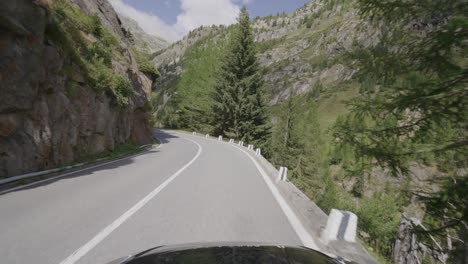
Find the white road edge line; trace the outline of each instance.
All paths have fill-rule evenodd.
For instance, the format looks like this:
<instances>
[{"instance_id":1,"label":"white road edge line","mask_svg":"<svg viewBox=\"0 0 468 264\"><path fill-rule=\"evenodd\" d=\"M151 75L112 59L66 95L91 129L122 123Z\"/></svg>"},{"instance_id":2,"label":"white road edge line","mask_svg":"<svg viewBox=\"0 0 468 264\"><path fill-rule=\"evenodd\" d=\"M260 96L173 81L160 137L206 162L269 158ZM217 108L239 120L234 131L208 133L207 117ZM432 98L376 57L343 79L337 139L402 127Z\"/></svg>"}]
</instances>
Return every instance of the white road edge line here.
<instances>
[{"instance_id":1,"label":"white road edge line","mask_svg":"<svg viewBox=\"0 0 468 264\"><path fill-rule=\"evenodd\" d=\"M121 158L107 162L88 167L70 172L62 174L42 180L33 182L28 184L22 185L1 191L0 194L1 195L21 189L40 184L44 182L50 181L56 179L57 179L78 173L84 171L100 167L111 164L116 162L135 157L146 153L144 152ZM159 149L162 145L163 144L159 144L158 146L153 149Z\"/></svg>"},{"instance_id":2,"label":"white road edge line","mask_svg":"<svg viewBox=\"0 0 468 264\"><path fill-rule=\"evenodd\" d=\"M255 165L264 180L278 203L286 216L289 222L305 247L320 251L320 250L312 237L301 222L297 216L282 196L272 181L261 166L249 153L237 146L234 147L238 149L248 156Z\"/></svg>"},{"instance_id":3,"label":"white road edge line","mask_svg":"<svg viewBox=\"0 0 468 264\"><path fill-rule=\"evenodd\" d=\"M109 225L103 229L94 237L84 245L77 250L61 262L59 264L74 264L85 255L95 247L115 230L133 215L143 207L163 189L169 185L173 180L198 159L202 152L202 148L200 144L188 138L182 137L183 138L194 143L198 146L198 150L196 155L192 159L160 185L150 193L119 217L113 222Z\"/></svg>"}]
</instances>

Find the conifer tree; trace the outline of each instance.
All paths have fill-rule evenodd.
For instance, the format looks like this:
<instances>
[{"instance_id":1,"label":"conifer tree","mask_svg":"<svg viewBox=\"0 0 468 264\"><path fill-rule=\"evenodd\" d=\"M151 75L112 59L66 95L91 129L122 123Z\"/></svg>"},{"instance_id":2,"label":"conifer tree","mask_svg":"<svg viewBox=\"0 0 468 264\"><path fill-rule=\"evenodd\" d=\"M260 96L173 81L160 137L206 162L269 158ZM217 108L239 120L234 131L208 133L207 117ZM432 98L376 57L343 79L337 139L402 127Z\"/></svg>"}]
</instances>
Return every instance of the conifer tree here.
<instances>
[{"instance_id":1,"label":"conifer tree","mask_svg":"<svg viewBox=\"0 0 468 264\"><path fill-rule=\"evenodd\" d=\"M336 127L335 137L342 143L352 146L357 159L365 158L371 166L376 163L391 170L396 175L405 174L411 176L410 166L416 162L432 163L447 176L431 179L432 183L439 183L440 191L412 191L427 207L427 214L423 220L428 229L419 233L418 239L429 248L433 248L434 257L440 260L442 255L444 259L449 255L455 259L465 259L468 254L468 197L467 193L468 177L465 170L467 166L468 140L466 131L468 112L468 69L466 61L468 46L468 6L464 0L410 0L404 1L358 0L357 4L361 15L382 32L380 39L374 46L358 48L350 57L358 66L361 72L357 75L361 82L361 95L350 102L351 114ZM454 248L458 248L463 256L455 254Z\"/></svg>"},{"instance_id":2,"label":"conifer tree","mask_svg":"<svg viewBox=\"0 0 468 264\"><path fill-rule=\"evenodd\" d=\"M256 50L248 12L244 6L241 11L236 27L231 37L230 43L221 70L218 83L213 98L215 102L213 108L215 133L221 135L234 138L239 139L263 148L262 152L267 153L267 146L269 142L270 132L268 109L264 94L262 78L259 65L256 57Z\"/></svg>"}]
</instances>

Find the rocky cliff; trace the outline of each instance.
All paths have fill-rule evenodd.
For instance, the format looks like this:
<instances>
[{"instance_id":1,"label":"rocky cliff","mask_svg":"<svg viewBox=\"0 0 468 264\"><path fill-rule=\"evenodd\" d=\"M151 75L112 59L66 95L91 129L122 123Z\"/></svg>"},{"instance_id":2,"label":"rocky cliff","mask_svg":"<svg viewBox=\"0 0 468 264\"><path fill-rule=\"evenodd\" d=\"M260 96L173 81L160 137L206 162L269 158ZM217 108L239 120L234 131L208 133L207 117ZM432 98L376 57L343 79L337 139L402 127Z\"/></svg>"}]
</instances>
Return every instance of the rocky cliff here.
<instances>
[{"instance_id":1,"label":"rocky cliff","mask_svg":"<svg viewBox=\"0 0 468 264\"><path fill-rule=\"evenodd\" d=\"M163 49L169 46L169 43L165 40L161 38L147 33L140 27L136 21L130 18L121 15L120 18L121 22L124 29L131 34L130 40L133 42L137 50L143 53L147 54L151 54Z\"/></svg>"},{"instance_id":2,"label":"rocky cliff","mask_svg":"<svg viewBox=\"0 0 468 264\"><path fill-rule=\"evenodd\" d=\"M151 128L146 111L151 92L151 81L139 71L134 56L128 51L129 43L121 26L121 21L107 0L73 0L71 5L69 1L28 0L2 1L0 8L0 178L59 166L76 161L88 155L111 150L118 144L133 142L139 144L146 143L152 140Z\"/></svg>"}]
</instances>

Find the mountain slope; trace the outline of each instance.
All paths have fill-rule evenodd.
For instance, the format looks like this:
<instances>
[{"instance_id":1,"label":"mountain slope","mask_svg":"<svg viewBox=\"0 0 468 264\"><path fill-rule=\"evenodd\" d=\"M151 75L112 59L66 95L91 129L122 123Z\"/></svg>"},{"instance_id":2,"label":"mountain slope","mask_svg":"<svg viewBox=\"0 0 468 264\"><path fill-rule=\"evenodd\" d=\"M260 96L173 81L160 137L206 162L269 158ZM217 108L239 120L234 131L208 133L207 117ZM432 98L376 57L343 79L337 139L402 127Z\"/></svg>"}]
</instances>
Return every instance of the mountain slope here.
<instances>
[{"instance_id":1,"label":"mountain slope","mask_svg":"<svg viewBox=\"0 0 468 264\"><path fill-rule=\"evenodd\" d=\"M253 28L256 36L259 60L264 69L264 81L272 105L278 104L288 98L290 94L297 95L304 95L310 93L317 99L332 96L338 91L347 90L347 86L340 86L344 82L350 80L356 71L343 64L341 59L347 51L351 50L356 43L365 46L372 44L376 36L371 35L361 28L366 26L357 16L354 9L350 9L349 4L340 4L336 6L320 1L315 1L305 5L292 14L258 18L253 21ZM199 47L217 46L222 47L225 40L221 35L229 35L230 28L205 27L193 31L182 40L159 52L153 61L162 73L162 77L156 83L158 94L165 95L160 97L159 102L165 104L176 90L178 82L184 78L184 74L191 74L184 66L190 56L191 52ZM198 68L205 68L205 64L199 61ZM212 85L205 85L204 89L210 90ZM189 84L185 89L191 89ZM222 54L218 59L222 60Z\"/></svg>"},{"instance_id":2,"label":"mountain slope","mask_svg":"<svg viewBox=\"0 0 468 264\"><path fill-rule=\"evenodd\" d=\"M136 21L130 18L121 15L120 19L122 23L122 26L126 31L131 33L130 40L133 43L137 50L146 54L151 54L156 52L167 47L169 44L167 41L161 38L147 33L140 27Z\"/></svg>"}]
</instances>

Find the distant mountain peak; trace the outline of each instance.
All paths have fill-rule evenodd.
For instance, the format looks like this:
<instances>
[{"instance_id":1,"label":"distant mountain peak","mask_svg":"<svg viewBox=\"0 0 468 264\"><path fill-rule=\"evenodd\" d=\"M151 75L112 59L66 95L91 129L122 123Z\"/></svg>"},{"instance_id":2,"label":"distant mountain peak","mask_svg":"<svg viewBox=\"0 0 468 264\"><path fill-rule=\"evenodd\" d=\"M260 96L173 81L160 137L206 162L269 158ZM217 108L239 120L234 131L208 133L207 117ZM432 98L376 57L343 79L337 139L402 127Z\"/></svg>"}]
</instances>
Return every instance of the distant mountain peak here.
<instances>
[{"instance_id":1,"label":"distant mountain peak","mask_svg":"<svg viewBox=\"0 0 468 264\"><path fill-rule=\"evenodd\" d=\"M138 22L128 17L121 15L119 15L122 23L122 27L126 30L131 33L132 38L136 48L140 51L149 54L151 54L161 50L169 46L170 44L168 41L158 36L153 35L146 32L139 26Z\"/></svg>"}]
</instances>

